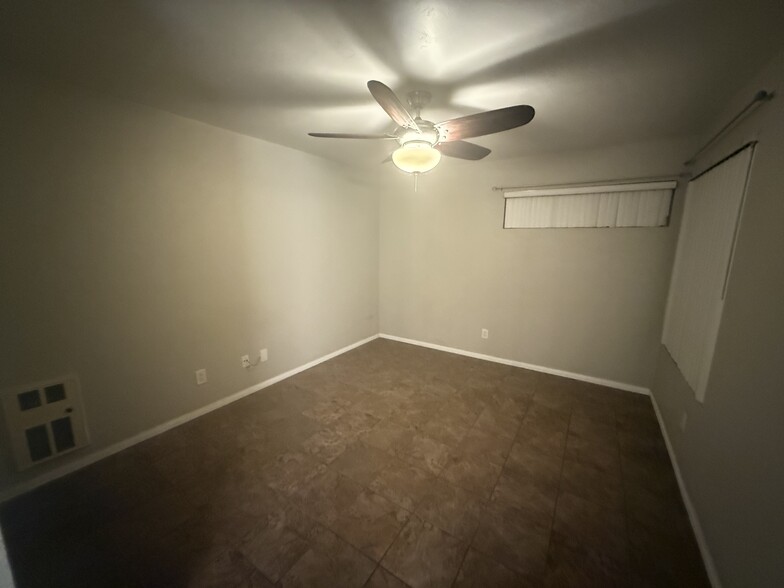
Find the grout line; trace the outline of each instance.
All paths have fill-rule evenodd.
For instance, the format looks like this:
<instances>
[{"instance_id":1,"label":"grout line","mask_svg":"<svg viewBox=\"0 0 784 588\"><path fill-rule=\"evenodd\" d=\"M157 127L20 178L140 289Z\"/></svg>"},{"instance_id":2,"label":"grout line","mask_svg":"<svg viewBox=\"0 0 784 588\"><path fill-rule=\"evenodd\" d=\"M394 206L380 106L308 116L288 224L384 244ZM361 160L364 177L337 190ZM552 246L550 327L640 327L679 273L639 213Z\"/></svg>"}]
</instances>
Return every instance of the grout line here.
<instances>
[{"instance_id":1,"label":"grout line","mask_svg":"<svg viewBox=\"0 0 784 588\"><path fill-rule=\"evenodd\" d=\"M414 512L411 512L411 516L400 528L395 536L379 559L376 568L381 567L381 563L384 559L391 548L399 538L403 531L410 523L412 519L415 515ZM396 574L392 574L393 576L397 578ZM408 585L405 581L404 584Z\"/></svg>"},{"instance_id":2,"label":"grout line","mask_svg":"<svg viewBox=\"0 0 784 588\"><path fill-rule=\"evenodd\" d=\"M388 574L397 580L407 588L411 588L411 585L402 580L398 576L382 566L379 561L375 568L366 581L361 587L366 588L369 586L369 583L375 573L380 569L382 569Z\"/></svg>"},{"instance_id":3,"label":"grout line","mask_svg":"<svg viewBox=\"0 0 784 588\"><path fill-rule=\"evenodd\" d=\"M478 524L477 527L472 534L470 539L466 543L466 548L464 552L463 556L457 569L454 577L451 583L450 582L450 587L454 587L458 577L464 566L468 553L472 547L475 537L478 532L479 526Z\"/></svg>"},{"instance_id":4,"label":"grout line","mask_svg":"<svg viewBox=\"0 0 784 588\"><path fill-rule=\"evenodd\" d=\"M572 411L570 410L569 416L562 454L561 468L559 476L558 488L556 496L556 501L553 510L547 548L545 558L545 576L547 572L547 558L549 555L552 544L554 531L554 527L556 520L556 515L561 494L563 474L566 458L565 456L568 442L569 432L571 427Z\"/></svg>"}]
</instances>

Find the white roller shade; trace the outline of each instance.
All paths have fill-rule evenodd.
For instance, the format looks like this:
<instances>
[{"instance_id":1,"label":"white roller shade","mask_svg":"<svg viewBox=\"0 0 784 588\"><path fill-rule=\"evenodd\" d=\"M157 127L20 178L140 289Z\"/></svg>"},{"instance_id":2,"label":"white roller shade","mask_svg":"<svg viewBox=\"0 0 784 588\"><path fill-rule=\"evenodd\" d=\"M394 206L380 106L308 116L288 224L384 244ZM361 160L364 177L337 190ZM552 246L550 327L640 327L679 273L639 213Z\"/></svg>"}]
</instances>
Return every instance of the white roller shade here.
<instances>
[{"instance_id":1,"label":"white roller shade","mask_svg":"<svg viewBox=\"0 0 784 588\"><path fill-rule=\"evenodd\" d=\"M560 228L597 227L654 227L667 225L675 181L610 185L600 186L578 186L524 190L505 192L505 207L504 228Z\"/></svg>"},{"instance_id":2,"label":"white roller shade","mask_svg":"<svg viewBox=\"0 0 784 588\"><path fill-rule=\"evenodd\" d=\"M663 342L699 401L703 402L722 314L726 285L754 147L749 146L711 170L689 183L670 289L663 333Z\"/></svg>"}]
</instances>

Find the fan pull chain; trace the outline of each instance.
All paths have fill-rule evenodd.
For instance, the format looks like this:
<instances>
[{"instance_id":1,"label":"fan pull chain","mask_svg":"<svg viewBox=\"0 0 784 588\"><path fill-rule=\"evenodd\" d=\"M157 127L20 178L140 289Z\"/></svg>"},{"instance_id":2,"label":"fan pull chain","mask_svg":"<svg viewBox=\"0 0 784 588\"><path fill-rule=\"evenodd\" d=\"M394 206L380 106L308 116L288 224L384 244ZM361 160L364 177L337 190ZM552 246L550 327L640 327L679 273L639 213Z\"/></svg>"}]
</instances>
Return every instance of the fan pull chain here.
<instances>
[{"instance_id":1,"label":"fan pull chain","mask_svg":"<svg viewBox=\"0 0 784 588\"><path fill-rule=\"evenodd\" d=\"M419 192L418 191L418 181L419 173L414 172L416 173L412 174L414 175L415 181L415 193Z\"/></svg>"}]
</instances>

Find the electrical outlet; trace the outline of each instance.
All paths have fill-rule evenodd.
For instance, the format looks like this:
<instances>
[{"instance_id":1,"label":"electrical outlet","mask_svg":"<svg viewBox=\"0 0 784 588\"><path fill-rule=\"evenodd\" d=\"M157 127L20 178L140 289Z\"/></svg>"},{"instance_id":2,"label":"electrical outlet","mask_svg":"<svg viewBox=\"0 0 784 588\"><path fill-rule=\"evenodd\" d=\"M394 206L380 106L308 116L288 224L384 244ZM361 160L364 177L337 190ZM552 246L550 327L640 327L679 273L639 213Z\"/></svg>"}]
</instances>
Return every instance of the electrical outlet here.
<instances>
[{"instance_id":1,"label":"electrical outlet","mask_svg":"<svg viewBox=\"0 0 784 588\"><path fill-rule=\"evenodd\" d=\"M200 369L195 372L196 382L197 385L201 385L206 383L207 381L207 370L205 369Z\"/></svg>"},{"instance_id":2,"label":"electrical outlet","mask_svg":"<svg viewBox=\"0 0 784 588\"><path fill-rule=\"evenodd\" d=\"M265 362L268 361L268 351L266 348L262 349L261 349L259 353L259 357L261 362Z\"/></svg>"},{"instance_id":3,"label":"electrical outlet","mask_svg":"<svg viewBox=\"0 0 784 588\"><path fill-rule=\"evenodd\" d=\"M249 360L249 355L243 355L241 358L241 364L243 368L247 368L251 367L250 358Z\"/></svg>"},{"instance_id":4,"label":"electrical outlet","mask_svg":"<svg viewBox=\"0 0 784 588\"><path fill-rule=\"evenodd\" d=\"M687 424L687 418L688 416L685 410L682 414L680 421L680 431L685 432Z\"/></svg>"},{"instance_id":5,"label":"electrical outlet","mask_svg":"<svg viewBox=\"0 0 784 588\"><path fill-rule=\"evenodd\" d=\"M489 337L489 333L488 329L484 328L482 329L481 330L481 338L484 339L488 339Z\"/></svg>"}]
</instances>

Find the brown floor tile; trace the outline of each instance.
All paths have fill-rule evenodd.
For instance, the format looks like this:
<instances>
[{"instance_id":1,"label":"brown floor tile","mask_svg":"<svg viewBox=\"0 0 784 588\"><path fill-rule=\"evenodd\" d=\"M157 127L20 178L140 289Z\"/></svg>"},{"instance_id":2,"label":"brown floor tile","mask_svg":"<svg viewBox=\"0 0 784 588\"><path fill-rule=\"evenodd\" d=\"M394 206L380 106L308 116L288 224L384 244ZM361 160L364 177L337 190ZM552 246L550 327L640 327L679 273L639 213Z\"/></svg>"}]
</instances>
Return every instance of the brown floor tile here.
<instances>
[{"instance_id":1,"label":"brown floor tile","mask_svg":"<svg viewBox=\"0 0 784 588\"><path fill-rule=\"evenodd\" d=\"M356 441L347 447L343 453L331 463L330 468L334 469L356 482L365 486L372 480L376 473L392 462L393 458L387 453L370 445L366 445L360 441Z\"/></svg>"},{"instance_id":2,"label":"brown floor tile","mask_svg":"<svg viewBox=\"0 0 784 588\"><path fill-rule=\"evenodd\" d=\"M331 526L336 533L377 562L383 555L411 514L379 495L366 490L359 494L354 503L344 510Z\"/></svg>"},{"instance_id":3,"label":"brown floor tile","mask_svg":"<svg viewBox=\"0 0 784 588\"><path fill-rule=\"evenodd\" d=\"M565 457L570 460L593 467L598 470L606 474L619 478L621 474L619 451L617 443L610 443L590 441L584 438L576 436L570 433L568 436Z\"/></svg>"},{"instance_id":4,"label":"brown floor tile","mask_svg":"<svg viewBox=\"0 0 784 588\"><path fill-rule=\"evenodd\" d=\"M439 479L435 481L427 491L415 512L420 517L452 535L466 540L470 539L478 525L481 516L483 504L480 497Z\"/></svg>"},{"instance_id":5,"label":"brown floor tile","mask_svg":"<svg viewBox=\"0 0 784 588\"><path fill-rule=\"evenodd\" d=\"M673 529L688 533L691 529L687 513L678 493L673 493L658 494L636 484L627 482L624 485L624 492L627 517L640 522L652 528Z\"/></svg>"},{"instance_id":6,"label":"brown floor tile","mask_svg":"<svg viewBox=\"0 0 784 588\"><path fill-rule=\"evenodd\" d=\"M573 384L560 377L542 374L537 384L535 393L532 399L533 404L560 411L567 413L571 412L574 405L577 394L570 389Z\"/></svg>"},{"instance_id":7,"label":"brown floor tile","mask_svg":"<svg viewBox=\"0 0 784 588\"><path fill-rule=\"evenodd\" d=\"M510 380L504 379L496 382L492 390L483 397L485 407L489 408L496 412L501 413L508 414L521 420L529 408L532 401L533 391L526 391L515 388L505 383L512 380Z\"/></svg>"},{"instance_id":8,"label":"brown floor tile","mask_svg":"<svg viewBox=\"0 0 784 588\"><path fill-rule=\"evenodd\" d=\"M628 549L626 535L626 524L624 516L617 511L603 507L567 492L562 492L558 497L553 528L553 539L569 549L597 557L606 557L624 563L628 560Z\"/></svg>"},{"instance_id":9,"label":"brown floor tile","mask_svg":"<svg viewBox=\"0 0 784 588\"><path fill-rule=\"evenodd\" d=\"M396 577L390 572L379 566L366 584L364 588L410 588L404 582Z\"/></svg>"},{"instance_id":10,"label":"brown floor tile","mask_svg":"<svg viewBox=\"0 0 784 588\"><path fill-rule=\"evenodd\" d=\"M120 588L138 588L143 586L143 579L137 574L138 568L129 567L113 553L109 550L94 536L83 536L78 538L50 537L27 546L28 551L21 553L11 544L6 544L10 563L13 569L15 584L18 588L56 586L66 588L81 588L85 586L116 586Z\"/></svg>"},{"instance_id":11,"label":"brown floor tile","mask_svg":"<svg viewBox=\"0 0 784 588\"><path fill-rule=\"evenodd\" d=\"M304 410L302 414L307 417L312 419L324 425L328 425L342 417L345 413L345 406L341 403L332 399L327 399L318 402Z\"/></svg>"},{"instance_id":12,"label":"brown floor tile","mask_svg":"<svg viewBox=\"0 0 784 588\"><path fill-rule=\"evenodd\" d=\"M454 424L448 421L439 420L437 416L434 419L424 425L421 429L422 434L443 444L451 448L458 447L469 431L469 427Z\"/></svg>"},{"instance_id":13,"label":"brown floor tile","mask_svg":"<svg viewBox=\"0 0 784 588\"><path fill-rule=\"evenodd\" d=\"M275 584L268 579L260 572L256 570L242 583L236 588L275 588Z\"/></svg>"},{"instance_id":14,"label":"brown floor tile","mask_svg":"<svg viewBox=\"0 0 784 588\"><path fill-rule=\"evenodd\" d=\"M127 553L131 557L137 552L136 548L151 534L166 535L204 511L179 494L171 492L159 496L154 499L124 513L118 518L103 525L100 531L106 544L114 548L119 553Z\"/></svg>"},{"instance_id":15,"label":"brown floor tile","mask_svg":"<svg viewBox=\"0 0 784 588\"><path fill-rule=\"evenodd\" d=\"M526 514L530 523L542 532L549 533L552 525L558 491L555 488L539 484L536 479L502 475L494 489L491 500L492 504L505 507L510 506L518 509Z\"/></svg>"},{"instance_id":16,"label":"brown floor tile","mask_svg":"<svg viewBox=\"0 0 784 588\"><path fill-rule=\"evenodd\" d=\"M389 420L383 420L374 426L371 430L360 435L359 440L368 445L387 451L404 440L413 436L413 429L399 424Z\"/></svg>"},{"instance_id":17,"label":"brown floor tile","mask_svg":"<svg viewBox=\"0 0 784 588\"><path fill-rule=\"evenodd\" d=\"M549 533L538 530L532 523L530 515L512 507L493 505L486 508L482 515L482 519L472 542L472 547L485 555L497 560L521 574L529 581L540 580L544 572L549 538Z\"/></svg>"},{"instance_id":18,"label":"brown floor tile","mask_svg":"<svg viewBox=\"0 0 784 588\"><path fill-rule=\"evenodd\" d=\"M659 459L655 460L630 460L622 457L621 464L622 475L625 485L632 485L636 487L643 488L652 493L666 497L672 497L680 503L680 490L673 470L669 463Z\"/></svg>"},{"instance_id":19,"label":"brown floor tile","mask_svg":"<svg viewBox=\"0 0 784 588\"><path fill-rule=\"evenodd\" d=\"M518 415L513 411L503 411L499 408L485 408L479 416L474 426L475 428L486 431L495 435L513 438L515 437L520 426L520 420ZM512 407L517 406L512 403Z\"/></svg>"},{"instance_id":20,"label":"brown floor tile","mask_svg":"<svg viewBox=\"0 0 784 588\"><path fill-rule=\"evenodd\" d=\"M349 412L369 415L374 418L381 420L386 420L390 418L394 411L395 407L395 403L389 399L384 397L379 394L369 394L361 399L350 408Z\"/></svg>"},{"instance_id":21,"label":"brown floor tile","mask_svg":"<svg viewBox=\"0 0 784 588\"><path fill-rule=\"evenodd\" d=\"M324 529L313 538L310 549L294 564L280 581L281 588L300 588L324 586L327 581L332 585L350 588L363 586L372 573L376 565L374 562L330 531Z\"/></svg>"},{"instance_id":22,"label":"brown floor tile","mask_svg":"<svg viewBox=\"0 0 784 588\"><path fill-rule=\"evenodd\" d=\"M388 551L381 562L383 566L414 588L421 587L449 587L457 573L468 545L462 541L446 533L429 523L415 516L410 519Z\"/></svg>"},{"instance_id":23,"label":"brown floor tile","mask_svg":"<svg viewBox=\"0 0 784 588\"><path fill-rule=\"evenodd\" d=\"M234 585L238 584L250 575L254 569L245 556L224 536L216 531L209 522L200 517L194 517L173 531L165 535L149 535L137 553L136 560L132 564L145 586L193 585L206 586L217 586L224 582Z\"/></svg>"},{"instance_id":24,"label":"brown floor tile","mask_svg":"<svg viewBox=\"0 0 784 588\"><path fill-rule=\"evenodd\" d=\"M261 520L259 527L240 545L240 550L247 559L270 580L277 582L299 558L307 552L310 547L308 539L317 532L318 527L296 508L289 505L272 506L266 519Z\"/></svg>"},{"instance_id":25,"label":"brown floor tile","mask_svg":"<svg viewBox=\"0 0 784 588\"><path fill-rule=\"evenodd\" d=\"M575 587L586 588L625 588L631 585L631 581L629 571L626 566L600 553L591 552L573 551L562 544L555 538L551 543L548 553L544 585L548 587L569 588Z\"/></svg>"},{"instance_id":26,"label":"brown floor tile","mask_svg":"<svg viewBox=\"0 0 784 588\"><path fill-rule=\"evenodd\" d=\"M651 461L660 463L667 467L670 467L670 459L662 436L642 436L619 430L618 435L620 450L622 461L627 461L633 463L643 463Z\"/></svg>"},{"instance_id":27,"label":"brown floor tile","mask_svg":"<svg viewBox=\"0 0 784 588\"><path fill-rule=\"evenodd\" d=\"M470 405L464 402L452 400L438 411L434 415L433 419L456 427L471 428L477 420L479 413L472 409Z\"/></svg>"},{"instance_id":28,"label":"brown floor tile","mask_svg":"<svg viewBox=\"0 0 784 588\"><path fill-rule=\"evenodd\" d=\"M222 588L228 586L237 586L245 580L249 578L252 573L256 571L254 566L237 550L233 548L229 548L220 551L213 557L206 557L194 564L190 577L189 588Z\"/></svg>"},{"instance_id":29,"label":"brown floor tile","mask_svg":"<svg viewBox=\"0 0 784 588\"><path fill-rule=\"evenodd\" d=\"M590 465L583 464L569 459L564 459L561 481L561 488L565 491L600 505L620 511L624 508L624 494L621 479L605 473Z\"/></svg>"},{"instance_id":30,"label":"brown floor tile","mask_svg":"<svg viewBox=\"0 0 784 588\"><path fill-rule=\"evenodd\" d=\"M686 532L677 528L663 529L653 529L631 519L629 523L630 549L630 567L635 586L654 586L709 588L710 584L696 542L690 529Z\"/></svg>"},{"instance_id":31,"label":"brown floor tile","mask_svg":"<svg viewBox=\"0 0 784 588\"><path fill-rule=\"evenodd\" d=\"M311 457L301 452L287 452L279 455L265 467L263 472L264 480L269 486L285 494L292 494L304 482L326 471L326 466L319 463Z\"/></svg>"},{"instance_id":32,"label":"brown floor tile","mask_svg":"<svg viewBox=\"0 0 784 588\"><path fill-rule=\"evenodd\" d=\"M571 416L571 411L553 407L537 402L532 402L523 420L535 425L549 425L553 426L560 424L565 432Z\"/></svg>"},{"instance_id":33,"label":"brown floor tile","mask_svg":"<svg viewBox=\"0 0 784 588\"><path fill-rule=\"evenodd\" d=\"M566 442L566 432L546 427L539 427L531 426L524 422L515 440L521 444L541 452L557 456L563 456Z\"/></svg>"},{"instance_id":34,"label":"brown floor tile","mask_svg":"<svg viewBox=\"0 0 784 588\"><path fill-rule=\"evenodd\" d=\"M569 426L569 434L599 444L609 447L618 447L618 435L615 423L614 415L610 417L609 422L604 422L584 415L573 413L570 419Z\"/></svg>"},{"instance_id":35,"label":"brown floor tile","mask_svg":"<svg viewBox=\"0 0 784 588\"><path fill-rule=\"evenodd\" d=\"M367 414L359 413L353 413L349 411L344 415L335 421L331 426L337 434L341 436L349 443L355 440L360 436L373 429L375 425L379 423L379 419Z\"/></svg>"},{"instance_id":36,"label":"brown floor tile","mask_svg":"<svg viewBox=\"0 0 784 588\"><path fill-rule=\"evenodd\" d=\"M572 411L572 417L578 417L585 418L594 422L616 427L617 414L615 409L616 403L603 400L603 397L608 394L607 389L600 388L592 398L580 399L575 402Z\"/></svg>"},{"instance_id":37,"label":"brown floor tile","mask_svg":"<svg viewBox=\"0 0 784 588\"><path fill-rule=\"evenodd\" d=\"M332 427L328 427L313 434L301 443L301 450L314 459L326 464L330 463L343 453L346 448L352 441Z\"/></svg>"},{"instance_id":38,"label":"brown floor tile","mask_svg":"<svg viewBox=\"0 0 784 588\"><path fill-rule=\"evenodd\" d=\"M506 475L524 480L534 480L539 486L549 489L557 488L560 480L563 462L562 457L555 454L548 454L542 453L520 442L513 444L503 470Z\"/></svg>"},{"instance_id":39,"label":"brown floor tile","mask_svg":"<svg viewBox=\"0 0 784 588\"><path fill-rule=\"evenodd\" d=\"M423 470L396 459L395 459L378 473L368 486L370 490L381 495L406 510L413 511L426 493L435 479L433 475Z\"/></svg>"},{"instance_id":40,"label":"brown floor tile","mask_svg":"<svg viewBox=\"0 0 784 588\"><path fill-rule=\"evenodd\" d=\"M501 473L501 466L489 461L485 456L462 452L457 454L452 454L441 473L440 477L449 482L464 489L472 492L485 499L489 498Z\"/></svg>"},{"instance_id":41,"label":"brown floor tile","mask_svg":"<svg viewBox=\"0 0 784 588\"><path fill-rule=\"evenodd\" d=\"M531 582L527 581L520 575L503 565L483 555L471 547L465 557L462 565L453 585L454 588L483 588L487 587L500 588L523 588L536 586Z\"/></svg>"},{"instance_id":42,"label":"brown floor tile","mask_svg":"<svg viewBox=\"0 0 784 588\"><path fill-rule=\"evenodd\" d=\"M500 436L484 430L476 428L472 428L467 434L458 448L458 451L463 454L469 454L483 457L486 460L496 465L503 466L506 461L510 449L512 445L512 439L508 437Z\"/></svg>"},{"instance_id":43,"label":"brown floor tile","mask_svg":"<svg viewBox=\"0 0 784 588\"><path fill-rule=\"evenodd\" d=\"M328 526L335 522L341 512L355 502L356 498L364 490L361 485L340 473L329 468L326 472L304 481L290 494L290 499L307 514L322 524Z\"/></svg>"},{"instance_id":44,"label":"brown floor tile","mask_svg":"<svg viewBox=\"0 0 784 588\"><path fill-rule=\"evenodd\" d=\"M450 450L449 447L433 439L415 433L411 438L400 444L392 447L395 456L404 461L414 466L425 470L437 476L446 464L448 459Z\"/></svg>"}]
</instances>

